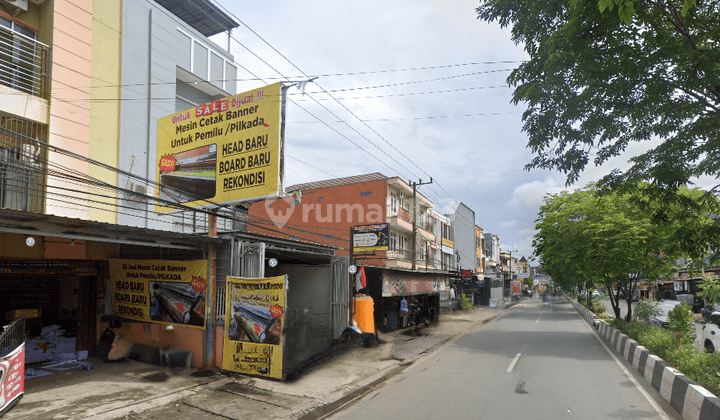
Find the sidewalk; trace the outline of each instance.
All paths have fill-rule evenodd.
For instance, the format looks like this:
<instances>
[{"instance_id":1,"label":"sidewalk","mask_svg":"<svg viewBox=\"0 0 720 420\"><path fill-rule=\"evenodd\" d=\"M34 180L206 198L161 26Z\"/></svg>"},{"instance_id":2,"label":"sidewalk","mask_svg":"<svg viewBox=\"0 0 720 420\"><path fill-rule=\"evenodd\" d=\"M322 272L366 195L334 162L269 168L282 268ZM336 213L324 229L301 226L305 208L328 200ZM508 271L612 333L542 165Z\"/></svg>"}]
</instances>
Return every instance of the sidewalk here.
<instances>
[{"instance_id":1,"label":"sidewalk","mask_svg":"<svg viewBox=\"0 0 720 420\"><path fill-rule=\"evenodd\" d=\"M364 394L407 367L423 354L434 350L454 338L477 329L508 310L479 307L472 310L442 313L439 323L420 329L415 335L406 330L380 334L380 342L376 347L366 348L357 340L306 370L295 380L281 382L226 372L220 374L210 371L189 369L180 373L174 373L158 366L132 361L107 365L98 361L94 370L60 373L54 379L35 386L33 382L43 378L26 380L26 394L17 406L4 416L2 420L51 419L144 420L165 418L202 420L223 418L238 419L318 419Z\"/></svg>"}]
</instances>

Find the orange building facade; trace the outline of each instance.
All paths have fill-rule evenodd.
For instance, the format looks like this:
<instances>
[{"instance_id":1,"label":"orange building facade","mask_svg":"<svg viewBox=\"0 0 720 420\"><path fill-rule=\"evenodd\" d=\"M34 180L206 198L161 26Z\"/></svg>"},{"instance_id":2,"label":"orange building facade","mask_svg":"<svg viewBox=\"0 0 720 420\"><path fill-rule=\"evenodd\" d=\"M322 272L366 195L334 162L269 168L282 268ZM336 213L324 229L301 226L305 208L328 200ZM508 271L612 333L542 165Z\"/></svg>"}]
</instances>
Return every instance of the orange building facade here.
<instances>
[{"instance_id":1,"label":"orange building facade","mask_svg":"<svg viewBox=\"0 0 720 420\"><path fill-rule=\"evenodd\" d=\"M433 254L438 248L435 232L436 220L431 215L433 203L418 192L414 204L412 198L412 188L397 177L389 178L379 173L368 174L291 186L286 189L289 197L254 203L248 208L248 232L273 235L285 238L306 240L338 248L336 256L349 256L350 231L353 226L382 223L389 223L389 251L376 251L374 255L363 255L358 263L372 266L411 269L414 256L416 270L433 270L441 268L441 262ZM415 244L413 248L413 217L416 225Z\"/></svg>"}]
</instances>

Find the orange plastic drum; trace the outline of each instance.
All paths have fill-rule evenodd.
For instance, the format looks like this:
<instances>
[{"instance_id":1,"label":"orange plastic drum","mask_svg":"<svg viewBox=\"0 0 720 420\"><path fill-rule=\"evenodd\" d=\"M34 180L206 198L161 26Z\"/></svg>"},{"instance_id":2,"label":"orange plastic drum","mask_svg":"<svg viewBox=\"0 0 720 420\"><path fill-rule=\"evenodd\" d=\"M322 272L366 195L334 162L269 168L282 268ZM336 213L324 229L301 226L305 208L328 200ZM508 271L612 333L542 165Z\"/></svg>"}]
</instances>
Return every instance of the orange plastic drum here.
<instances>
[{"instance_id":1,"label":"orange plastic drum","mask_svg":"<svg viewBox=\"0 0 720 420\"><path fill-rule=\"evenodd\" d=\"M356 323L362 332L375 334L373 300L370 296L359 296L354 298L355 313L353 318Z\"/></svg>"}]
</instances>

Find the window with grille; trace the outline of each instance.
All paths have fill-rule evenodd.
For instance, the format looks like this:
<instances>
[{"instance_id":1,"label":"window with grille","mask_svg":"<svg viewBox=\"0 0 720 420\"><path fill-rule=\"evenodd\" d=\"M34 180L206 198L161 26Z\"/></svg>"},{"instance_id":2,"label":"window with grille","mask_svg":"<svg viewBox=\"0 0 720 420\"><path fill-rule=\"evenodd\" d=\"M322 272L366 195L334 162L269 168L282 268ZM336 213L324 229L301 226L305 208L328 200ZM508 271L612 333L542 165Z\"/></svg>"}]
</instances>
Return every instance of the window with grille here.
<instances>
[{"instance_id":1,"label":"window with grille","mask_svg":"<svg viewBox=\"0 0 720 420\"><path fill-rule=\"evenodd\" d=\"M44 175L41 162L42 154L41 144L37 139L44 138L46 129L44 125L5 113L0 112L0 208L38 212L42 210L41 205L44 192Z\"/></svg>"},{"instance_id":2,"label":"window with grille","mask_svg":"<svg viewBox=\"0 0 720 420\"><path fill-rule=\"evenodd\" d=\"M37 42L37 34L32 30L0 15L0 84L34 95L39 95L41 80L41 57L44 46Z\"/></svg>"}]
</instances>

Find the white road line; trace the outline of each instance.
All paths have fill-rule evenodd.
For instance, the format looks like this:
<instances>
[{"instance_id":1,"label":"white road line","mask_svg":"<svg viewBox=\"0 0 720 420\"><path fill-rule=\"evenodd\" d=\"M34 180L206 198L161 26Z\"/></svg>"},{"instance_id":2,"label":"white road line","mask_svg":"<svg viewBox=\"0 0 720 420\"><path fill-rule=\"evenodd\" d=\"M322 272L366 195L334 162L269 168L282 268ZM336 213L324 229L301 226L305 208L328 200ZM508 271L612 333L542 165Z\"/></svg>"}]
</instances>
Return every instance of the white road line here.
<instances>
[{"instance_id":1,"label":"white road line","mask_svg":"<svg viewBox=\"0 0 720 420\"><path fill-rule=\"evenodd\" d=\"M538 323L540 319L539 317L535 322L536 323Z\"/></svg>"},{"instance_id":2,"label":"white road line","mask_svg":"<svg viewBox=\"0 0 720 420\"><path fill-rule=\"evenodd\" d=\"M662 420L671 420L666 414L648 393L639 383L607 346L597 332L586 323L578 314L583 324L593 333L596 338L626 375L656 411Z\"/></svg>"},{"instance_id":3,"label":"white road line","mask_svg":"<svg viewBox=\"0 0 720 420\"><path fill-rule=\"evenodd\" d=\"M521 356L521 353L518 353L513 360L509 366L507 370L508 373L512 372L514 369Z\"/></svg>"}]
</instances>

